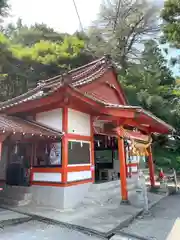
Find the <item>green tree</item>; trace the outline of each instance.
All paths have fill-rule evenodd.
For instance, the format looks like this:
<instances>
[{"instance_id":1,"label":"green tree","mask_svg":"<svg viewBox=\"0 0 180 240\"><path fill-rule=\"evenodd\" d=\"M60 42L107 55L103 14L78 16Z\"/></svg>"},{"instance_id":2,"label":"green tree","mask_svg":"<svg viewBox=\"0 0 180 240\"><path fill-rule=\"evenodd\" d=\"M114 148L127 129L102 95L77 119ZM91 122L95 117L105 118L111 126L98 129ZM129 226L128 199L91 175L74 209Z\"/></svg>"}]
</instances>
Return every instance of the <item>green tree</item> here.
<instances>
[{"instance_id":1,"label":"green tree","mask_svg":"<svg viewBox=\"0 0 180 240\"><path fill-rule=\"evenodd\" d=\"M40 42L42 40L47 41L58 42L62 42L64 38L67 34L62 34L57 32L53 29L49 27L45 24L37 24L37 23L29 27L23 24L22 20L20 19L19 18L15 25L11 23L4 29L4 33L10 40L11 38L12 43L16 44L20 44L24 46L31 46L36 43Z\"/></svg>"},{"instance_id":2,"label":"green tree","mask_svg":"<svg viewBox=\"0 0 180 240\"><path fill-rule=\"evenodd\" d=\"M8 7L9 9L8 0L0 0L0 16L3 17L7 15Z\"/></svg>"},{"instance_id":3,"label":"green tree","mask_svg":"<svg viewBox=\"0 0 180 240\"><path fill-rule=\"evenodd\" d=\"M102 3L99 14L97 19L89 30L89 39L90 37L89 45L92 50L96 52L96 54L102 56L103 53L110 54L115 62L122 67L124 71L128 67L128 63L135 60L139 58L143 44L144 40L159 32L158 15L158 9L153 3L146 0L139 1L139 0L132 1L132 0L109 0Z\"/></svg>"},{"instance_id":4,"label":"green tree","mask_svg":"<svg viewBox=\"0 0 180 240\"><path fill-rule=\"evenodd\" d=\"M130 104L140 105L146 109L152 112L157 116L161 118L170 123L172 123L173 117L171 113L172 104L171 103L172 99L174 98L173 91L175 80L172 76L172 72L168 69L166 60L163 55L156 41L150 40L145 43L144 48L139 63L133 63L129 66L125 75L123 76L120 71L119 78L123 85L126 93L129 100Z\"/></svg>"},{"instance_id":5,"label":"green tree","mask_svg":"<svg viewBox=\"0 0 180 240\"><path fill-rule=\"evenodd\" d=\"M178 48L180 47L180 0L166 0L164 4L164 7L161 13L161 15L164 21L162 27L162 28L164 35L163 39L165 43L166 41L170 43L174 46Z\"/></svg>"},{"instance_id":6,"label":"green tree","mask_svg":"<svg viewBox=\"0 0 180 240\"><path fill-rule=\"evenodd\" d=\"M81 40L75 36L65 36L62 42L57 42L41 40L34 44L30 46L25 46L18 44L13 44L12 39L9 39L2 34L0 36L0 45L1 46L0 64L2 67L2 71L0 85L1 89L0 98L1 101L16 96L25 92L30 88L35 86L38 80L45 79L58 75L73 68L80 66L89 62L92 60L92 56L87 54L85 50L85 45L83 40Z\"/></svg>"}]
</instances>

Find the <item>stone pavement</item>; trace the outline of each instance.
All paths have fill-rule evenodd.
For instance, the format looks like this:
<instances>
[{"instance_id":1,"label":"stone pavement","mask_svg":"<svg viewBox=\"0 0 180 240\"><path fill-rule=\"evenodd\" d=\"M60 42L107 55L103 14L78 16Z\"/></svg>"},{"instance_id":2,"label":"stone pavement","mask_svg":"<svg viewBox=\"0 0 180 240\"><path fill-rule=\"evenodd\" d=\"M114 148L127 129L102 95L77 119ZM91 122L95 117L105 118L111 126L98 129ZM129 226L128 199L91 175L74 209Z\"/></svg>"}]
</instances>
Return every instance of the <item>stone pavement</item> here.
<instances>
[{"instance_id":1,"label":"stone pavement","mask_svg":"<svg viewBox=\"0 0 180 240\"><path fill-rule=\"evenodd\" d=\"M133 223L126 228L119 230L116 230L116 237L118 238L114 238L114 240L118 239L119 234L121 235L122 230L126 233L131 234L142 236L141 240L142 239L166 240L179 240L180 236L178 236L178 234L180 235L180 220L179 222L180 214L180 194L178 195L179 194L175 195L169 196L163 199L156 205L151 209L151 212L152 216L143 218L136 219Z\"/></svg>"},{"instance_id":2,"label":"stone pavement","mask_svg":"<svg viewBox=\"0 0 180 240\"><path fill-rule=\"evenodd\" d=\"M26 215L15 212L13 212L8 210L2 209L0 207L0 227L1 227L14 224L17 223L29 221L32 218Z\"/></svg>"},{"instance_id":3,"label":"stone pavement","mask_svg":"<svg viewBox=\"0 0 180 240\"><path fill-rule=\"evenodd\" d=\"M102 184L99 189L98 186L94 186L98 189L89 192L89 195L80 205L73 209L60 210L56 209L51 209L45 208L38 206L29 205L17 207L11 207L12 210L33 216L36 216L53 221L65 226L87 232L97 234L104 237L110 236L113 231L117 228L122 228L126 226L141 212L142 212L142 208L131 205L121 205L120 202L121 197L120 194L119 182L108 189L105 186L103 189ZM150 207L156 203L161 200L165 196L149 193L148 197L150 201ZM131 202L135 203L136 195L133 189L129 191L129 198Z\"/></svg>"},{"instance_id":4,"label":"stone pavement","mask_svg":"<svg viewBox=\"0 0 180 240\"><path fill-rule=\"evenodd\" d=\"M25 240L23 239L30 240L102 240L102 238L91 236L89 236L79 232L65 228L60 227L56 225L53 225L36 221L31 221L27 223L21 223L23 224L7 227L3 228L5 229L0 229L0 239L7 240Z\"/></svg>"}]
</instances>

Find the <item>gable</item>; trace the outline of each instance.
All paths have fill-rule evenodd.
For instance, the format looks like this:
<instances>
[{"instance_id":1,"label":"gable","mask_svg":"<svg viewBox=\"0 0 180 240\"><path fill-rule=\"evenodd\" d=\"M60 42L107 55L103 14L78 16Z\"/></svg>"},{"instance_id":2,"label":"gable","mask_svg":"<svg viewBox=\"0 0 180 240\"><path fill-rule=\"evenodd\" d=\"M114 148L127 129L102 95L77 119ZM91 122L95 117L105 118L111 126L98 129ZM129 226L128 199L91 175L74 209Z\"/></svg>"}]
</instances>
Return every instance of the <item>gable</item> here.
<instances>
[{"instance_id":1,"label":"gable","mask_svg":"<svg viewBox=\"0 0 180 240\"><path fill-rule=\"evenodd\" d=\"M109 103L116 104L124 105L127 104L127 100L126 99L123 91L116 77L116 75L112 69L109 69L105 74L98 79L89 83L78 87L82 92L86 92L90 94L99 99Z\"/></svg>"}]
</instances>

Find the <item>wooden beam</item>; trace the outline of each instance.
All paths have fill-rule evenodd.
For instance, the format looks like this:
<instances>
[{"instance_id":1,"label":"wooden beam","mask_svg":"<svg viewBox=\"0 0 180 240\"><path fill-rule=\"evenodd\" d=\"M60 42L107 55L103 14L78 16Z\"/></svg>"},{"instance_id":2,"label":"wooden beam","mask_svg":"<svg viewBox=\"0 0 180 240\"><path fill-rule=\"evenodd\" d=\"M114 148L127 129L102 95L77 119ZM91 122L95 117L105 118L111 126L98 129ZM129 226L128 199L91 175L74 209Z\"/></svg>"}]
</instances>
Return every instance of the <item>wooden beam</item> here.
<instances>
[{"instance_id":1,"label":"wooden beam","mask_svg":"<svg viewBox=\"0 0 180 240\"><path fill-rule=\"evenodd\" d=\"M149 127L142 126L141 124L137 122L133 119L128 119L124 121L123 125L129 125L129 126L138 128L138 129L143 131L147 133L148 134L150 129L149 128Z\"/></svg>"},{"instance_id":2,"label":"wooden beam","mask_svg":"<svg viewBox=\"0 0 180 240\"><path fill-rule=\"evenodd\" d=\"M135 117L135 111L134 109L130 109L110 108L105 107L101 109L101 113L104 114L109 115L115 117L123 118L127 118L134 119Z\"/></svg>"}]
</instances>

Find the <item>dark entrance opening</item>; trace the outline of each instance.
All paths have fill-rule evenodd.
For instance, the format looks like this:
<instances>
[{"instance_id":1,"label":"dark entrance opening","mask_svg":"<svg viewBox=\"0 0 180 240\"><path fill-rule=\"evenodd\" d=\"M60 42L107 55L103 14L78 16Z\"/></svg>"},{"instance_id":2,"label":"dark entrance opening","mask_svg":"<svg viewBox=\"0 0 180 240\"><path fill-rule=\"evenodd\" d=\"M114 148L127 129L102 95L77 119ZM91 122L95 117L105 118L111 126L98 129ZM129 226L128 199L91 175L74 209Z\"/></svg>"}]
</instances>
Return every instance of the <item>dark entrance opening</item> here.
<instances>
[{"instance_id":1,"label":"dark entrance opening","mask_svg":"<svg viewBox=\"0 0 180 240\"><path fill-rule=\"evenodd\" d=\"M112 137L103 135L95 135L94 138L94 144L95 164L95 182L102 182L116 180L120 177L120 171L118 155L118 148L117 141L116 137Z\"/></svg>"},{"instance_id":2,"label":"dark entrance opening","mask_svg":"<svg viewBox=\"0 0 180 240\"><path fill-rule=\"evenodd\" d=\"M32 144L26 143L15 143L17 144L13 144L9 145L9 155L8 157L9 159L7 167L6 178L6 183L7 185L22 186L29 186L30 182L30 168L31 164L32 148Z\"/></svg>"}]
</instances>

